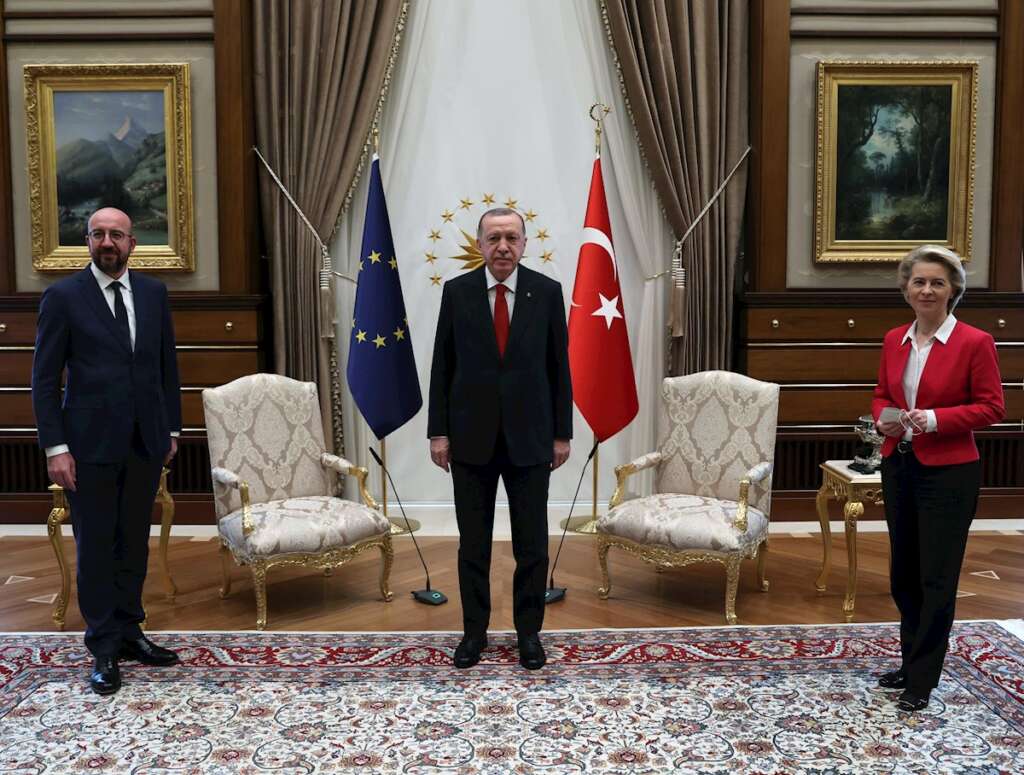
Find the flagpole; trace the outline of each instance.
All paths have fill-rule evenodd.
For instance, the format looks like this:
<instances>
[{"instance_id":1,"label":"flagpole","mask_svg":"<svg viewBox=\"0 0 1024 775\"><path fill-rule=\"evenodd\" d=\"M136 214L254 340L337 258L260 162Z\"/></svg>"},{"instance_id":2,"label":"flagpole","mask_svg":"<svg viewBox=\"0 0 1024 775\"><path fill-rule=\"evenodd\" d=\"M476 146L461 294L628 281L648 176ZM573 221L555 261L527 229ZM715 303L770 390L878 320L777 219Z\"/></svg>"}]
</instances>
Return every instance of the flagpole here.
<instances>
[{"instance_id":1,"label":"flagpole","mask_svg":"<svg viewBox=\"0 0 1024 775\"><path fill-rule=\"evenodd\" d=\"M568 529L575 533L582 534L596 534L597 530L598 508L599 456L599 441L595 433L594 438L593 476L592 513L588 516L581 516L571 520L567 517L561 521L559 525L563 530ZM599 159L601 155L602 134L604 117L610 113L610 108L602 103L598 102L590 106L589 116L595 123L595 154ZM595 110L599 112L595 116Z\"/></svg>"}]
</instances>

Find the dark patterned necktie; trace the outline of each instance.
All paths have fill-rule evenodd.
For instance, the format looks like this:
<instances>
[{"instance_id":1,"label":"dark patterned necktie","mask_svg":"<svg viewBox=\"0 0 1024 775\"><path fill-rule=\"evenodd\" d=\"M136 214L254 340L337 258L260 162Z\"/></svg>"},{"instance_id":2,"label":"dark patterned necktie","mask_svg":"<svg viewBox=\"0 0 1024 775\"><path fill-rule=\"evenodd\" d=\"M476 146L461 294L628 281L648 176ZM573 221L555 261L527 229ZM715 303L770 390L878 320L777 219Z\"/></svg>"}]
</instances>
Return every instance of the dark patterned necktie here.
<instances>
[{"instance_id":1,"label":"dark patterned necktie","mask_svg":"<svg viewBox=\"0 0 1024 775\"><path fill-rule=\"evenodd\" d=\"M130 329L127 309L123 299L122 292L123 287L120 281L115 281L109 285L114 290L115 298L114 310L115 312L115 320L131 350L131 342Z\"/></svg>"}]
</instances>

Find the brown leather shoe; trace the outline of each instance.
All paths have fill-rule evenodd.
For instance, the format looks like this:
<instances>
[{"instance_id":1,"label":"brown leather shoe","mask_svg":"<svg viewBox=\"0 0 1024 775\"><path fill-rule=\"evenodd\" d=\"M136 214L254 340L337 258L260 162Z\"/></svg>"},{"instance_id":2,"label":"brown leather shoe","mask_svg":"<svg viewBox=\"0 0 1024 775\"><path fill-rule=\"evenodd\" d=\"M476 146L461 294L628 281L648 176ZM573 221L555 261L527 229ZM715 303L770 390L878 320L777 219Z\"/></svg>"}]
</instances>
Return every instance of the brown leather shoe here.
<instances>
[{"instance_id":1,"label":"brown leather shoe","mask_svg":"<svg viewBox=\"0 0 1024 775\"><path fill-rule=\"evenodd\" d=\"M137 639L122 641L120 655L121 660L135 660L145 665L152 666L170 666L179 663L179 657L174 651L158 646L143 635Z\"/></svg>"},{"instance_id":2,"label":"brown leather shoe","mask_svg":"<svg viewBox=\"0 0 1024 775\"><path fill-rule=\"evenodd\" d=\"M121 687L121 680L117 658L112 656L97 656L94 661L94 665L89 680L91 689L98 695L111 695L117 692Z\"/></svg>"}]
</instances>

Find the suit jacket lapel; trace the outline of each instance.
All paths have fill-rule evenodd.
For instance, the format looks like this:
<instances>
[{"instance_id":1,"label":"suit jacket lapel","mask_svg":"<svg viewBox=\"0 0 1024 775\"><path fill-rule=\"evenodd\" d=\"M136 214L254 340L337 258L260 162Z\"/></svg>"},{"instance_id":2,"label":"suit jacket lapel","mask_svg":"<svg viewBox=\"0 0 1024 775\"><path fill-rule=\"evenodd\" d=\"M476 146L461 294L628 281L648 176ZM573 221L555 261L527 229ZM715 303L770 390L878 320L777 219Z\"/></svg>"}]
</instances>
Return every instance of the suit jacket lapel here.
<instances>
[{"instance_id":1,"label":"suit jacket lapel","mask_svg":"<svg viewBox=\"0 0 1024 775\"><path fill-rule=\"evenodd\" d=\"M86 267L79 275L79 282L83 288L83 295L91 306L96 317L104 324L111 335L112 340L118 343L130 354L131 350L130 341L126 341L122 331L118 327L99 286L89 267Z\"/></svg>"},{"instance_id":2,"label":"suit jacket lapel","mask_svg":"<svg viewBox=\"0 0 1024 775\"><path fill-rule=\"evenodd\" d=\"M923 369L917 391L916 404L918 408L928 407L927 400L934 391L932 389L930 375L934 373L948 373L947 362L953 350L953 340L956 335L956 326L945 344L936 338L933 342Z\"/></svg>"},{"instance_id":3,"label":"suit jacket lapel","mask_svg":"<svg viewBox=\"0 0 1024 775\"><path fill-rule=\"evenodd\" d=\"M492 313L490 307L486 275L483 267L475 270L476 274L475 284L476 288L471 297L469 312L472 317L472 325L484 332L483 338L486 343L485 348L495 361L499 360L499 356Z\"/></svg>"},{"instance_id":4,"label":"suit jacket lapel","mask_svg":"<svg viewBox=\"0 0 1024 775\"><path fill-rule=\"evenodd\" d=\"M533 314L533 307L535 300L532 294L534 287L533 278L528 270L520 266L519 268L509 338L506 348L506 358L522 337L524 331L528 325Z\"/></svg>"}]
</instances>

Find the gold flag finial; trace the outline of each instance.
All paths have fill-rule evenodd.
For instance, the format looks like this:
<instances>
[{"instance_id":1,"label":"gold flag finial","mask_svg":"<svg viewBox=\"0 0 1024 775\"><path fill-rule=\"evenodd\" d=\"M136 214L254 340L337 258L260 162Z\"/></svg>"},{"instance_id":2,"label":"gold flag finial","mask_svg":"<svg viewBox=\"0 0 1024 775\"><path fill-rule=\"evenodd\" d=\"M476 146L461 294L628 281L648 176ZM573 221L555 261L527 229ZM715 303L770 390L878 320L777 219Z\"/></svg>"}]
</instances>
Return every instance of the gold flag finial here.
<instances>
[{"instance_id":1,"label":"gold flag finial","mask_svg":"<svg viewBox=\"0 0 1024 775\"><path fill-rule=\"evenodd\" d=\"M595 123L595 152L599 157L601 150L601 137L604 117L610 113L610 108L601 102L597 102L590 106L589 113L590 117ZM599 115L595 115L595 109L599 109Z\"/></svg>"}]
</instances>

